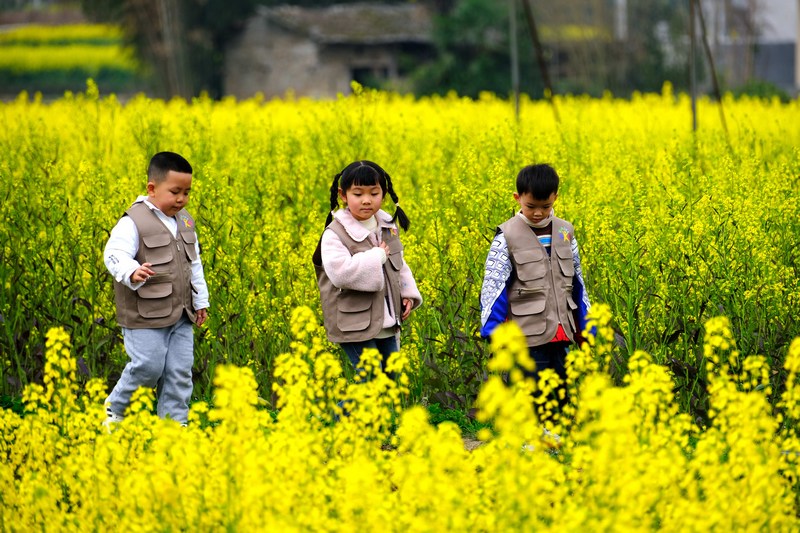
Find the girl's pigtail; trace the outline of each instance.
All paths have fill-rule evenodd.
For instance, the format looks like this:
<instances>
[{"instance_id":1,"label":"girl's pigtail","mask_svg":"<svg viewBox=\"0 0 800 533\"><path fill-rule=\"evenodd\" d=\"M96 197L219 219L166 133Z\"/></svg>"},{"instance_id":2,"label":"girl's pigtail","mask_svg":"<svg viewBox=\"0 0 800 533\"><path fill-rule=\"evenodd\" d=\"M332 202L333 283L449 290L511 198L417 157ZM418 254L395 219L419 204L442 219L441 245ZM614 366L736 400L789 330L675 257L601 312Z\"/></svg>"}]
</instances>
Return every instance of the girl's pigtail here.
<instances>
[{"instance_id":1,"label":"girl's pigtail","mask_svg":"<svg viewBox=\"0 0 800 533\"><path fill-rule=\"evenodd\" d=\"M390 175L384 171L384 175L386 178L388 192L396 207L392 221L396 220L404 231L407 231L410 226L410 221L405 213L399 205L399 199L393 188Z\"/></svg>"},{"instance_id":2,"label":"girl's pigtail","mask_svg":"<svg viewBox=\"0 0 800 533\"><path fill-rule=\"evenodd\" d=\"M333 221L333 215L334 211L338 208L339 188L339 181L341 173L335 175L330 191L330 210L326 220L325 227L327 228L329 224Z\"/></svg>"}]
</instances>

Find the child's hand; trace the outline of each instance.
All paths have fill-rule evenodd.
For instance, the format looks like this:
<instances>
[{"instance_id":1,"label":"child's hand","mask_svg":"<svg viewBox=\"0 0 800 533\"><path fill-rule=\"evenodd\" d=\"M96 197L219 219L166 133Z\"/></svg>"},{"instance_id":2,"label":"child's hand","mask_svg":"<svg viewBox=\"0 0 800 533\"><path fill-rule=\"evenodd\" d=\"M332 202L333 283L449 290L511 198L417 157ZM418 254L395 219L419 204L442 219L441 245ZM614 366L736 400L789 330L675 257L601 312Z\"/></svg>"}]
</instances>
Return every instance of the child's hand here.
<instances>
[{"instance_id":1,"label":"child's hand","mask_svg":"<svg viewBox=\"0 0 800 533\"><path fill-rule=\"evenodd\" d=\"M130 279L132 283L138 283L147 281L148 278L156 274L156 272L151 269L151 263L144 263L131 274Z\"/></svg>"},{"instance_id":2,"label":"child's hand","mask_svg":"<svg viewBox=\"0 0 800 533\"><path fill-rule=\"evenodd\" d=\"M412 300L407 298L403 298L402 301L403 306L403 310L401 318L402 322L406 320L410 314L412 310L413 302Z\"/></svg>"},{"instance_id":3,"label":"child's hand","mask_svg":"<svg viewBox=\"0 0 800 533\"><path fill-rule=\"evenodd\" d=\"M198 327L202 326L205 321L207 320L208 316L208 312L206 308L195 311L197 312L196 313L196 324Z\"/></svg>"},{"instance_id":4,"label":"child's hand","mask_svg":"<svg viewBox=\"0 0 800 533\"><path fill-rule=\"evenodd\" d=\"M382 241L379 245L379 247L383 249L387 257L388 257L389 253L389 247L386 243Z\"/></svg>"}]
</instances>

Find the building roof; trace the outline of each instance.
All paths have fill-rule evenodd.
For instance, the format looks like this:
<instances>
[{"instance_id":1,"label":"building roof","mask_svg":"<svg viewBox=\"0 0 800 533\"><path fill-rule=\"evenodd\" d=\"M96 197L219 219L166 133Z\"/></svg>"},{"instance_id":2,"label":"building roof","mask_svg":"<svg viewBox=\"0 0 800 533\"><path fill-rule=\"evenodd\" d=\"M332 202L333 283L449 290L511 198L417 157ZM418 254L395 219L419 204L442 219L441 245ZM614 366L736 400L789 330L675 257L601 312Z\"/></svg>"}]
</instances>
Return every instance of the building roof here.
<instances>
[{"instance_id":1,"label":"building roof","mask_svg":"<svg viewBox=\"0 0 800 533\"><path fill-rule=\"evenodd\" d=\"M306 8L289 5L259 8L257 12L271 22L288 30L303 34L315 41L328 44L359 44L414 43L431 44L433 26L431 16L425 6L413 4L401 4L393 5L365 3L335 5L318 8Z\"/></svg>"}]
</instances>

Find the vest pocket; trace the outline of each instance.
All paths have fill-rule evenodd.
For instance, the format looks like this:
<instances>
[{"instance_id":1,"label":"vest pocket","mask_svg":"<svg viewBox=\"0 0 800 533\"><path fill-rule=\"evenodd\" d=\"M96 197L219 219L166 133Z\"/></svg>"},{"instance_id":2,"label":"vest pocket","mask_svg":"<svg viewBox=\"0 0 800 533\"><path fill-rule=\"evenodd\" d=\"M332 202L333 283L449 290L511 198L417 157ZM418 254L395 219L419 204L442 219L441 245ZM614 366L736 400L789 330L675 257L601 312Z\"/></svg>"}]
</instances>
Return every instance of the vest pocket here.
<instances>
[{"instance_id":1,"label":"vest pocket","mask_svg":"<svg viewBox=\"0 0 800 533\"><path fill-rule=\"evenodd\" d=\"M560 268L565 277L569 278L573 277L575 272L574 269L574 264L572 260L567 260L559 259Z\"/></svg>"},{"instance_id":2,"label":"vest pocket","mask_svg":"<svg viewBox=\"0 0 800 533\"><path fill-rule=\"evenodd\" d=\"M567 301L568 307L570 311L575 310L578 308L577 304L576 304L571 295L570 293L567 298Z\"/></svg>"},{"instance_id":3,"label":"vest pocket","mask_svg":"<svg viewBox=\"0 0 800 533\"><path fill-rule=\"evenodd\" d=\"M518 300L511 303L512 313L516 315L530 315L542 313L544 311L546 304L546 299L542 298L540 299L530 299Z\"/></svg>"},{"instance_id":4,"label":"vest pocket","mask_svg":"<svg viewBox=\"0 0 800 533\"><path fill-rule=\"evenodd\" d=\"M392 254L398 253L403 251L403 247L402 243L398 237L394 236L388 236L383 240L388 244L389 248L389 253Z\"/></svg>"},{"instance_id":5,"label":"vest pocket","mask_svg":"<svg viewBox=\"0 0 800 533\"><path fill-rule=\"evenodd\" d=\"M403 260L401 253L390 253L388 259L391 265L395 271L399 271L402 268Z\"/></svg>"},{"instance_id":6,"label":"vest pocket","mask_svg":"<svg viewBox=\"0 0 800 533\"><path fill-rule=\"evenodd\" d=\"M163 233L145 236L141 239L144 245L144 255L146 261L154 265L167 263L171 261L173 257L172 246L170 246L171 240L170 235Z\"/></svg>"},{"instance_id":7,"label":"vest pocket","mask_svg":"<svg viewBox=\"0 0 800 533\"><path fill-rule=\"evenodd\" d=\"M172 281L169 273L156 273L148 278L146 285L154 286L163 283L171 283ZM143 286L140 288L144 288L144 284Z\"/></svg>"},{"instance_id":8,"label":"vest pocket","mask_svg":"<svg viewBox=\"0 0 800 533\"><path fill-rule=\"evenodd\" d=\"M527 335L537 335L543 333L546 328L546 321L543 316L533 316L543 314L547 300L544 288L534 288L532 289L518 289L521 298L510 298L510 303L512 319L517 319Z\"/></svg>"},{"instance_id":9,"label":"vest pocket","mask_svg":"<svg viewBox=\"0 0 800 533\"><path fill-rule=\"evenodd\" d=\"M565 243L561 243L553 246L555 250L558 257L562 259L572 259L573 255L572 254L572 250L571 245Z\"/></svg>"},{"instance_id":10,"label":"vest pocket","mask_svg":"<svg viewBox=\"0 0 800 533\"><path fill-rule=\"evenodd\" d=\"M140 316L147 318L161 318L169 316L172 312L172 301L171 297L173 290L172 283L158 283L152 284L146 283L136 291L139 297L137 300L137 306Z\"/></svg>"},{"instance_id":11,"label":"vest pocket","mask_svg":"<svg viewBox=\"0 0 800 533\"><path fill-rule=\"evenodd\" d=\"M544 255L544 251L539 248L531 248L533 249L520 250L512 252L512 255L517 267L517 277L522 281L529 281L542 278L546 275L547 271Z\"/></svg>"},{"instance_id":12,"label":"vest pocket","mask_svg":"<svg viewBox=\"0 0 800 533\"><path fill-rule=\"evenodd\" d=\"M567 312L569 323L573 332L577 332L577 328L576 326L575 319L573 311L577 309L578 307L570 294L567 299L568 309L568 314Z\"/></svg>"},{"instance_id":13,"label":"vest pocket","mask_svg":"<svg viewBox=\"0 0 800 533\"><path fill-rule=\"evenodd\" d=\"M574 274L574 260L572 255L571 248L556 246L555 248L561 270L564 276L571 278Z\"/></svg>"},{"instance_id":14,"label":"vest pocket","mask_svg":"<svg viewBox=\"0 0 800 533\"><path fill-rule=\"evenodd\" d=\"M195 247L197 239L195 232L179 232L183 241L185 242L184 248L187 256L190 261L193 261L197 259L196 247Z\"/></svg>"},{"instance_id":15,"label":"vest pocket","mask_svg":"<svg viewBox=\"0 0 800 533\"><path fill-rule=\"evenodd\" d=\"M337 325L340 331L345 332L354 332L366 330L369 327L371 320L373 297L372 293L366 293L355 291L342 291L337 300Z\"/></svg>"}]
</instances>

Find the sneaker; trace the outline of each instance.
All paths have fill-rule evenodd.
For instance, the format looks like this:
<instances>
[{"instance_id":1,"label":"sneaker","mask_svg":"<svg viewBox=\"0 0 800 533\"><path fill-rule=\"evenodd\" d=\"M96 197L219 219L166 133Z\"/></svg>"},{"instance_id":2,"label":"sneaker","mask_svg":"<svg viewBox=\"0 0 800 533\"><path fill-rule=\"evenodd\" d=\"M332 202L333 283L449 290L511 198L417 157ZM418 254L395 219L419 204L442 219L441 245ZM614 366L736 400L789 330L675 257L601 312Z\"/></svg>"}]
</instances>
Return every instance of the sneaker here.
<instances>
[{"instance_id":1,"label":"sneaker","mask_svg":"<svg viewBox=\"0 0 800 533\"><path fill-rule=\"evenodd\" d=\"M106 405L106 411L107 417L103 424L109 431L112 425L120 422L125 418L117 414L112 411L110 405Z\"/></svg>"},{"instance_id":2,"label":"sneaker","mask_svg":"<svg viewBox=\"0 0 800 533\"><path fill-rule=\"evenodd\" d=\"M556 448L560 447L560 442L561 438L558 434L554 433L543 427L542 428L542 440L545 445L546 451L552 455L557 453ZM521 448L522 451L533 452L535 449L535 445L524 442Z\"/></svg>"}]
</instances>

